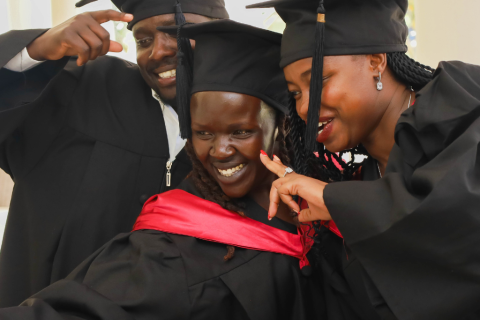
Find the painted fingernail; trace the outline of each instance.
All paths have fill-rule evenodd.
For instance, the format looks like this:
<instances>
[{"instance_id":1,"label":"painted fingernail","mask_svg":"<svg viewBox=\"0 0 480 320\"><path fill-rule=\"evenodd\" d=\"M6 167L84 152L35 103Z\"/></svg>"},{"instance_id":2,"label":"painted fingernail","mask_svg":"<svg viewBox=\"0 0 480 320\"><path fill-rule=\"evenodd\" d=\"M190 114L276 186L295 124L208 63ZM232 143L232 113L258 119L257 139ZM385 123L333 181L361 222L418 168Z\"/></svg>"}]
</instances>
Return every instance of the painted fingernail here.
<instances>
[{"instance_id":1,"label":"painted fingernail","mask_svg":"<svg viewBox=\"0 0 480 320\"><path fill-rule=\"evenodd\" d=\"M268 156L266 152L262 150L260 151L261 153L261 155Z\"/></svg>"},{"instance_id":2,"label":"painted fingernail","mask_svg":"<svg viewBox=\"0 0 480 320\"><path fill-rule=\"evenodd\" d=\"M280 161L280 158L275 155L273 155L273 158Z\"/></svg>"}]
</instances>

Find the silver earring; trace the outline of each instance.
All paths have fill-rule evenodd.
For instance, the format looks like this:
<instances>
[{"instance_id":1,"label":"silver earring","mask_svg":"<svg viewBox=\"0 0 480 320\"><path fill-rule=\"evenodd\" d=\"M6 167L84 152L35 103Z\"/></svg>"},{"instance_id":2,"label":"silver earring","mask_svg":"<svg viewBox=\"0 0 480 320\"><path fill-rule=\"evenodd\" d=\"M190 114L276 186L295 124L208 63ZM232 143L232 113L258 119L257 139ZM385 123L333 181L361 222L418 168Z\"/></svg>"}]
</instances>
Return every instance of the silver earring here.
<instances>
[{"instance_id":1,"label":"silver earring","mask_svg":"<svg viewBox=\"0 0 480 320\"><path fill-rule=\"evenodd\" d=\"M381 73L379 70L379 74L377 86L377 90L380 91L383 89L383 83L381 81Z\"/></svg>"}]
</instances>

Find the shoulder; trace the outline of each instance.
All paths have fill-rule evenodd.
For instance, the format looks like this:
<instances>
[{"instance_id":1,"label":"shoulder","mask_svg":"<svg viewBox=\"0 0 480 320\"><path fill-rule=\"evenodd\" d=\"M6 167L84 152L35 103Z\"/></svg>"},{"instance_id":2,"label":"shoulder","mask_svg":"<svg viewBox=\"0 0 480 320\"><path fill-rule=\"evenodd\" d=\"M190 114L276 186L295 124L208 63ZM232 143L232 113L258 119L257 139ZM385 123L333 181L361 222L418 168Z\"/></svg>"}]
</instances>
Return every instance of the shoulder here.
<instances>
[{"instance_id":1,"label":"shoulder","mask_svg":"<svg viewBox=\"0 0 480 320\"><path fill-rule=\"evenodd\" d=\"M415 126L420 130L430 125L459 119L469 114L480 107L480 66L465 63L458 61L452 61L448 62L440 62L432 80L421 90L417 94L414 106L404 114L400 120L406 120L410 118L415 118Z\"/></svg>"},{"instance_id":2,"label":"shoulder","mask_svg":"<svg viewBox=\"0 0 480 320\"><path fill-rule=\"evenodd\" d=\"M66 71L78 78L95 78L106 79L104 78L113 79L124 79L133 77L142 78L137 64L112 56L103 56L91 61L80 67L76 65L76 61L77 57L71 57L65 68Z\"/></svg>"},{"instance_id":3,"label":"shoulder","mask_svg":"<svg viewBox=\"0 0 480 320\"><path fill-rule=\"evenodd\" d=\"M176 189L182 190L198 197L204 199L204 198L198 190L195 185L192 178L190 176L180 183L180 184Z\"/></svg>"}]
</instances>

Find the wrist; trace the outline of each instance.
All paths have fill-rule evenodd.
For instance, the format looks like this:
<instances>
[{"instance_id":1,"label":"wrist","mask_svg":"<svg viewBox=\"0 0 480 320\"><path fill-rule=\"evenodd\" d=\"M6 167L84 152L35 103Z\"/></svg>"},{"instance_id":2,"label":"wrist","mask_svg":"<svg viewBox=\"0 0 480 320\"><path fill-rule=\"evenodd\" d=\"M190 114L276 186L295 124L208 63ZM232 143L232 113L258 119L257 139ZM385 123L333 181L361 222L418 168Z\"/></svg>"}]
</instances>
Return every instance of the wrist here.
<instances>
[{"instance_id":1,"label":"wrist","mask_svg":"<svg viewBox=\"0 0 480 320\"><path fill-rule=\"evenodd\" d=\"M41 52L41 39L39 42L40 37L36 39L26 47L28 55L31 59L38 61L42 61L47 60L43 55Z\"/></svg>"}]
</instances>

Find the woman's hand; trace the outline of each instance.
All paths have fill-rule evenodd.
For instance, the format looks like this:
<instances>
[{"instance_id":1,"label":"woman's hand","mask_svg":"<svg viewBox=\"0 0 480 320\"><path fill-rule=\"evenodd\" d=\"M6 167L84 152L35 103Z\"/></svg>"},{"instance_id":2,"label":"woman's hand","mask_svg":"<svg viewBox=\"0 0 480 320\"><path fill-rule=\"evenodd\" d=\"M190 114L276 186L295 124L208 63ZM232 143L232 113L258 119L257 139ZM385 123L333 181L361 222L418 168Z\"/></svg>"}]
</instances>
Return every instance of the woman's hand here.
<instances>
[{"instance_id":1,"label":"woman's hand","mask_svg":"<svg viewBox=\"0 0 480 320\"><path fill-rule=\"evenodd\" d=\"M261 154L260 157L263 164L272 172L280 177L272 185L270 196L269 219L273 218L276 214L280 200L286 204L294 211L298 213L298 218L299 222L304 222L320 220L332 220L324 202L323 195L324 188L328 184L321 181L294 173L287 174L284 178L286 166L284 166L279 158L275 156L273 162L267 155ZM299 205L292 199L296 194L308 202L309 208L300 211Z\"/></svg>"}]
</instances>

